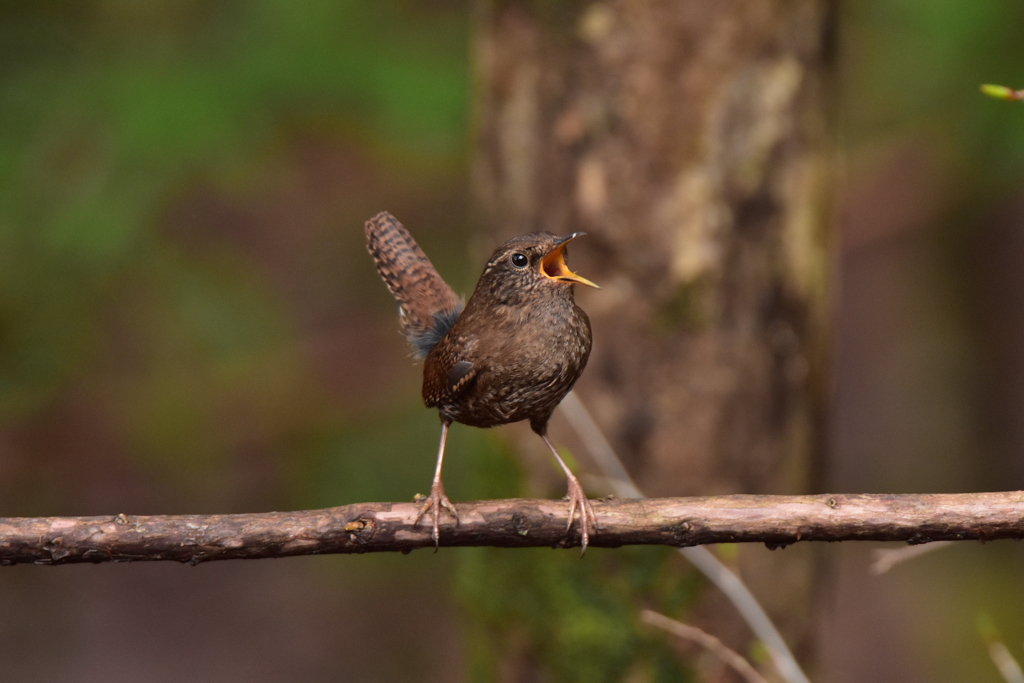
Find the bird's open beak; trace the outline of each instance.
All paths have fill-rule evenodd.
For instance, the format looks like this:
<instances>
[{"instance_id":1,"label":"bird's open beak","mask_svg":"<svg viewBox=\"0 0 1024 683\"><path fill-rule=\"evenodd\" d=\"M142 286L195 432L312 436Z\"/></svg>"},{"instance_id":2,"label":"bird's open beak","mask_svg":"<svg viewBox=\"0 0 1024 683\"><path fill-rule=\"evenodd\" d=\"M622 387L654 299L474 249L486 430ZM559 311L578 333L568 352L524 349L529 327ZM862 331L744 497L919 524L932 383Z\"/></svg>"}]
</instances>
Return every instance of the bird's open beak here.
<instances>
[{"instance_id":1,"label":"bird's open beak","mask_svg":"<svg viewBox=\"0 0 1024 683\"><path fill-rule=\"evenodd\" d=\"M564 255L565 249L570 241L586 233L576 232L558 241L553 249L544 256L541 261L541 273L548 278L559 281L581 284L600 289L598 285L570 271L565 262Z\"/></svg>"}]
</instances>

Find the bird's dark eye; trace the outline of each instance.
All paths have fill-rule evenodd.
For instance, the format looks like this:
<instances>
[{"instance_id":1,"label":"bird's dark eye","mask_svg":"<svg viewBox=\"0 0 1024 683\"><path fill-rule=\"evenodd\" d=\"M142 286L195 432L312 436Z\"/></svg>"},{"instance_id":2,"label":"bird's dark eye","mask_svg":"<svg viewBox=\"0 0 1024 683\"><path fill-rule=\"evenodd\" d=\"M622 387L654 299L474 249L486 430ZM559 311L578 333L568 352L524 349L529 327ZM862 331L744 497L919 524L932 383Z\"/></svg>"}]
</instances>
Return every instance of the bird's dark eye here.
<instances>
[{"instance_id":1,"label":"bird's dark eye","mask_svg":"<svg viewBox=\"0 0 1024 683\"><path fill-rule=\"evenodd\" d=\"M525 254L519 253L514 253L511 257L511 262L515 267L520 268L525 268L529 264L529 260Z\"/></svg>"}]
</instances>

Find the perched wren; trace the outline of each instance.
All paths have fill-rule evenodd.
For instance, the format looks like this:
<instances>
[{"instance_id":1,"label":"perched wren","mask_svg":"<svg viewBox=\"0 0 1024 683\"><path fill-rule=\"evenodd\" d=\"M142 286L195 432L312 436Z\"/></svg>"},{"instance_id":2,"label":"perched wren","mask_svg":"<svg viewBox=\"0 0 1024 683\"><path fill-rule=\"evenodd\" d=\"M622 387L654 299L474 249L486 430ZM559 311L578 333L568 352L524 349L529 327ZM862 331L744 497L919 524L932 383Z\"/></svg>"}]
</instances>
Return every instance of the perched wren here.
<instances>
[{"instance_id":1,"label":"perched wren","mask_svg":"<svg viewBox=\"0 0 1024 683\"><path fill-rule=\"evenodd\" d=\"M598 286L568 269L565 260L566 246L582 232L560 238L543 231L511 239L497 249L487 263L472 296L465 305L436 270L407 230L390 213L382 212L366 223L367 246L385 283L400 305L400 319L405 333L417 356L424 359L422 396L427 407L437 407L443 428L431 492L420 507L417 522L433 508L432 538L439 544L439 519L442 507L458 521L458 513L444 491L441 474L447 432L453 421L482 428L527 420L551 451L568 478L568 533L578 509L582 550L586 550L591 532L596 528L596 517L581 485L555 449L546 431L552 412L571 389L587 365L592 343L590 322L585 312L574 302L573 283Z\"/></svg>"}]
</instances>

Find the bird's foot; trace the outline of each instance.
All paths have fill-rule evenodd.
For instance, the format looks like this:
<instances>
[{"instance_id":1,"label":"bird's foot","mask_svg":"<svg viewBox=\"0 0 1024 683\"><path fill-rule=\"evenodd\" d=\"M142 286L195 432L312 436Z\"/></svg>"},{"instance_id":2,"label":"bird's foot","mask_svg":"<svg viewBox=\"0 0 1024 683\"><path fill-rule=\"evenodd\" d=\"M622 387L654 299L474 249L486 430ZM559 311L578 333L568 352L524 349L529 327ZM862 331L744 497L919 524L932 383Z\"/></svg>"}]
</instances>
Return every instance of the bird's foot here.
<instances>
[{"instance_id":1,"label":"bird's foot","mask_svg":"<svg viewBox=\"0 0 1024 683\"><path fill-rule=\"evenodd\" d=\"M456 509L445 493L442 483L438 480L432 484L430 495L425 497L418 512L415 522L416 525L429 510L433 509L432 520L432 537L435 543L435 553L439 545L439 520L442 508L450 513L457 525L460 521Z\"/></svg>"},{"instance_id":2,"label":"bird's foot","mask_svg":"<svg viewBox=\"0 0 1024 683\"><path fill-rule=\"evenodd\" d=\"M570 475L568 479L568 487L566 498L569 502L569 511L566 532L568 536L577 510L579 511L581 542L581 557L585 552L589 542L590 533L598 529L596 515L578 479L574 476Z\"/></svg>"}]
</instances>

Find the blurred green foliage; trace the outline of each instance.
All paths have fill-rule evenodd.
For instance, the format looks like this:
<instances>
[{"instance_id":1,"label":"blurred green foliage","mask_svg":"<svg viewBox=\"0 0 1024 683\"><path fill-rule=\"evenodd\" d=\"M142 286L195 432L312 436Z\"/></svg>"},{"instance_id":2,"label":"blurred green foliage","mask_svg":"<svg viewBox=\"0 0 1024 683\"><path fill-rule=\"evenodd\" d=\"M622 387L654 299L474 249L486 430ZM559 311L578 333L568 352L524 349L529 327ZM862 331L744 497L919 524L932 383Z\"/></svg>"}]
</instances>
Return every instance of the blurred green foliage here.
<instances>
[{"instance_id":1,"label":"blurred green foliage","mask_svg":"<svg viewBox=\"0 0 1024 683\"><path fill-rule=\"evenodd\" d=\"M674 616L685 615L703 583L672 549L651 547L629 547L613 550L592 549L581 559L574 550L461 548L454 588L470 628L466 628L471 680L480 683L504 680L511 669L529 678L528 670L538 670L550 681L599 683L626 680L665 683L690 680L664 634L639 624L639 612L642 605ZM449 454L466 459L470 474L463 487L471 499L506 498L523 496L523 476L511 451L497 448L491 431L463 429L456 434L460 441L469 435L472 442Z\"/></svg>"},{"instance_id":2,"label":"blurred green foliage","mask_svg":"<svg viewBox=\"0 0 1024 683\"><path fill-rule=\"evenodd\" d=\"M379 7L358 1L292 4L278 0L219 3L185 2L140 3L88 0L68 3L4 3L0 10L0 321L0 420L36 407L86 364L101 343L100 317L118 292L148 288L156 299L138 301L139 308L156 307L172 323L158 333L179 346L200 342L230 353L280 337L281 313L265 295L251 296L249 264L234 264L232 276L223 277L224 261L210 268L181 257L161 229L162 212L197 182L209 182L227 193L263 174L279 146L303 131L355 140L376 154L397 156L399 162L463 154L466 101L466 19L460 13L418 12L401 3Z\"/></svg>"},{"instance_id":3,"label":"blurred green foliage","mask_svg":"<svg viewBox=\"0 0 1024 683\"><path fill-rule=\"evenodd\" d=\"M345 283L342 256L310 261L324 247L343 251L332 233L359 234L365 208L345 204L362 189L337 187L338 205L320 202L322 218L303 216L264 228L250 218L269 209L288 219L287 194L306 171L296 149L355 148L363 163L386 167L398 193L444 163L458 169L465 152L468 17L456 10L420 10L415 3L312 2L296 5L278 0L218 3L87 1L1 4L0 12L0 430L59 429L70 413L94 412L69 452L56 454L51 444L25 444L23 476L9 485L27 495L4 496L10 514L96 513L75 500L74 466L86 466L78 451L99 440L177 490L176 503L157 511L195 511L194 505L247 506L224 495L234 485L231 464L268 451L287 494L303 496L310 488L304 464L321 452L308 446L325 434L337 462L370 466L365 452L348 449L368 441L380 423L353 421L330 395L304 348L317 305L336 318L313 325L344 325L344 291L322 305L324 287ZM377 470L364 489L340 488L322 498L326 503L364 499L399 468ZM29 480L57 482L68 477L67 487L26 486ZM268 233L278 248L260 254ZM298 281L318 276L311 289ZM288 296L301 285L306 296ZM459 175L445 170L450 185ZM366 277L366 289L380 284Z\"/></svg>"},{"instance_id":4,"label":"blurred green foliage","mask_svg":"<svg viewBox=\"0 0 1024 683\"><path fill-rule=\"evenodd\" d=\"M964 195L979 191L988 196L1013 190L1024 169L1024 126L1020 126L1020 112L976 95L980 82L1017 83L1020 79L1022 50L1016 28L1024 22L1024 7L1020 3L993 1L974 2L907 0L899 3L875 2L842 3L841 18L844 33L841 54L842 95L840 129L846 148L905 135L923 139L939 157L952 161L965 171L960 181L969 184Z\"/></svg>"},{"instance_id":5,"label":"blurred green foliage","mask_svg":"<svg viewBox=\"0 0 1024 683\"><path fill-rule=\"evenodd\" d=\"M677 554L666 548L624 548L612 551L592 549L583 560L571 553L538 549L513 551L490 548L471 548L463 554L457 587L466 611L475 628L469 632L472 680L479 682L505 680L498 671L542 669L555 681L598 683L631 680L665 683L690 680L663 635L640 625L639 612L641 605L672 615L686 614L702 584L684 565Z\"/></svg>"}]
</instances>

